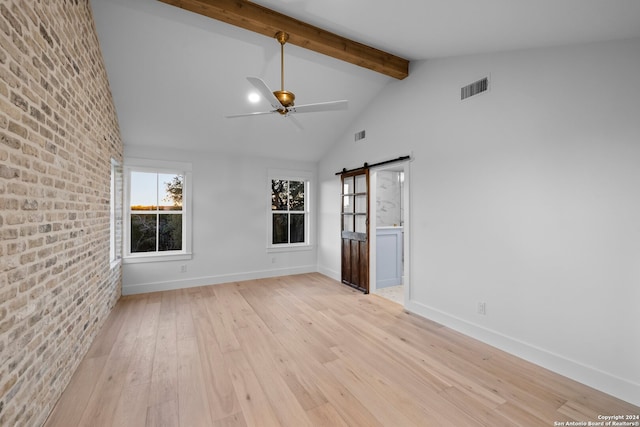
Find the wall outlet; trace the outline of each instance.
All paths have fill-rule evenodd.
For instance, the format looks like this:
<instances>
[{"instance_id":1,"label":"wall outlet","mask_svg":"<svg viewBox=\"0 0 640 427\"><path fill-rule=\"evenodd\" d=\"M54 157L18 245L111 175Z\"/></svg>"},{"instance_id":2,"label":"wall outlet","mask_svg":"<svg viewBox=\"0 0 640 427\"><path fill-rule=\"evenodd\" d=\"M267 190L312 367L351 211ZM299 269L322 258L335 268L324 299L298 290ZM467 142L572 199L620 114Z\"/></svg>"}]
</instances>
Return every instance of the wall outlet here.
<instances>
[{"instance_id":1,"label":"wall outlet","mask_svg":"<svg viewBox=\"0 0 640 427\"><path fill-rule=\"evenodd\" d=\"M187 271L187 266L186 264L182 264L181 266L180 264L180 272L182 273L186 273Z\"/></svg>"},{"instance_id":2,"label":"wall outlet","mask_svg":"<svg viewBox=\"0 0 640 427\"><path fill-rule=\"evenodd\" d=\"M485 315L487 314L486 309L486 302L478 302L477 307L477 313L481 315Z\"/></svg>"},{"instance_id":3,"label":"wall outlet","mask_svg":"<svg viewBox=\"0 0 640 427\"><path fill-rule=\"evenodd\" d=\"M276 257L272 257L271 259L271 263L273 264L276 263Z\"/></svg>"}]
</instances>

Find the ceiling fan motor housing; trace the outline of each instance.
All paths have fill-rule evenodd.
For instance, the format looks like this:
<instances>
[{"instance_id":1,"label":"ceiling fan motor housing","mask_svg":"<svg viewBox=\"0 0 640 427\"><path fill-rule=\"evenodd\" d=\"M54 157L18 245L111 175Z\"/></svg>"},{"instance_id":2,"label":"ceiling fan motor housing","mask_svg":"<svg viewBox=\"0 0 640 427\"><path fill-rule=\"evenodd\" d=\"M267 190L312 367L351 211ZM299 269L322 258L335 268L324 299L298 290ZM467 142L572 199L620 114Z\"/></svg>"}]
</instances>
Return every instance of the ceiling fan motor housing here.
<instances>
[{"instance_id":1,"label":"ceiling fan motor housing","mask_svg":"<svg viewBox=\"0 0 640 427\"><path fill-rule=\"evenodd\" d=\"M280 91L274 91L273 93L274 95L282 105L286 108L292 107L294 105L295 95L291 92L283 90L278 90Z\"/></svg>"}]
</instances>

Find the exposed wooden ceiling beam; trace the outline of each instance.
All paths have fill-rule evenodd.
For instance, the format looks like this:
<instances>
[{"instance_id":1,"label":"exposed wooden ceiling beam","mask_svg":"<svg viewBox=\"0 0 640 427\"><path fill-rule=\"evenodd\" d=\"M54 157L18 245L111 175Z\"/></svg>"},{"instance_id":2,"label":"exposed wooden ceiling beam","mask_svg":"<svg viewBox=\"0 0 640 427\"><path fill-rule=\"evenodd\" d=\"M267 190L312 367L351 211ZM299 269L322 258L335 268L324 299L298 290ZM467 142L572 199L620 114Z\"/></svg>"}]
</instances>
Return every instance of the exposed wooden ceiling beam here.
<instances>
[{"instance_id":1,"label":"exposed wooden ceiling beam","mask_svg":"<svg viewBox=\"0 0 640 427\"><path fill-rule=\"evenodd\" d=\"M158 0L165 3L271 37L275 37L277 31L283 31L289 34L289 43L305 48L399 79L403 79L408 76L409 61L391 54L345 38L246 0Z\"/></svg>"}]
</instances>

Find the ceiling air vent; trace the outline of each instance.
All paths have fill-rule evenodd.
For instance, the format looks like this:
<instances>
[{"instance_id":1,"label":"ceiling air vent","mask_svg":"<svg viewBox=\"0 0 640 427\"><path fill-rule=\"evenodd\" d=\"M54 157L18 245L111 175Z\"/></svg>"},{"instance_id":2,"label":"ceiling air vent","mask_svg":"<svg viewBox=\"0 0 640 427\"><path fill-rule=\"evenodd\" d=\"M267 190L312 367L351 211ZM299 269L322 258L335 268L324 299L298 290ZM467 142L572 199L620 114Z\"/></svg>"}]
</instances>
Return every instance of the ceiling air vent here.
<instances>
[{"instance_id":1,"label":"ceiling air vent","mask_svg":"<svg viewBox=\"0 0 640 427\"><path fill-rule=\"evenodd\" d=\"M365 130L362 130L362 131L355 133L355 137L354 138L356 142L365 138Z\"/></svg>"},{"instance_id":2,"label":"ceiling air vent","mask_svg":"<svg viewBox=\"0 0 640 427\"><path fill-rule=\"evenodd\" d=\"M461 101L472 96L479 94L488 90L488 76L482 79L472 83L466 86L461 88Z\"/></svg>"}]
</instances>

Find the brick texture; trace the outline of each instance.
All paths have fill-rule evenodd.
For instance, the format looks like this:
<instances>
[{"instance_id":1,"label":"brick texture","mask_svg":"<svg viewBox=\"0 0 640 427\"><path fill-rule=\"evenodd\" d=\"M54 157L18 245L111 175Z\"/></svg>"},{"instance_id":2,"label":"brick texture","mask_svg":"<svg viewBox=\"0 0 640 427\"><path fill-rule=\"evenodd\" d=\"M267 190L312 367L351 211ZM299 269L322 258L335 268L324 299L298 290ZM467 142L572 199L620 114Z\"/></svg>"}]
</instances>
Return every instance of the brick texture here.
<instances>
[{"instance_id":1,"label":"brick texture","mask_svg":"<svg viewBox=\"0 0 640 427\"><path fill-rule=\"evenodd\" d=\"M110 175L112 158L122 162L123 149L115 111L88 0L0 0L0 426L39 426L43 424L120 295L122 275L121 266L110 267Z\"/></svg>"}]
</instances>

